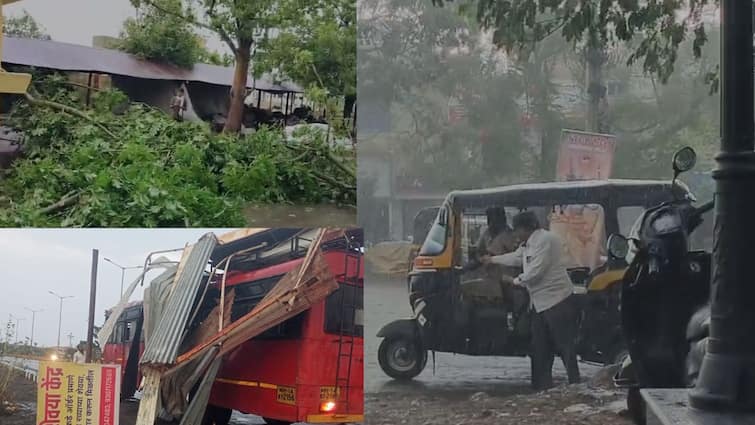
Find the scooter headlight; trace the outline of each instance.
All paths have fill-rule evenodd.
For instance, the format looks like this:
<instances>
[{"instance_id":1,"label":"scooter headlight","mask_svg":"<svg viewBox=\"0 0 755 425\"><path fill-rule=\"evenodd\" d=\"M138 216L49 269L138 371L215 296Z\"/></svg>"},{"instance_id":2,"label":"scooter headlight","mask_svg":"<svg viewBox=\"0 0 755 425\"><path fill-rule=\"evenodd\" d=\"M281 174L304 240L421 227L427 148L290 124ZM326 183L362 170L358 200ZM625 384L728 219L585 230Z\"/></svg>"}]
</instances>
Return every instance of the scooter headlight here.
<instances>
[{"instance_id":1,"label":"scooter headlight","mask_svg":"<svg viewBox=\"0 0 755 425\"><path fill-rule=\"evenodd\" d=\"M652 227L655 232L660 235L676 232L680 229L682 225L680 216L676 214L667 213L659 216L652 222Z\"/></svg>"}]
</instances>

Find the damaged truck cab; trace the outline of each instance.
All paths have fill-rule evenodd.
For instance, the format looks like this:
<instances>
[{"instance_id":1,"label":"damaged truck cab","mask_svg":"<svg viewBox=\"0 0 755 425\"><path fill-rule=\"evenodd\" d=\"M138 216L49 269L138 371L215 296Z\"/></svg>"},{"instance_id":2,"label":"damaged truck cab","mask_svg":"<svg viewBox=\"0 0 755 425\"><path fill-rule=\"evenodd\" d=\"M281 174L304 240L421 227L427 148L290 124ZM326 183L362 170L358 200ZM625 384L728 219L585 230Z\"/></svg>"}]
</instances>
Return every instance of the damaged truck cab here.
<instances>
[{"instance_id":1,"label":"damaged truck cab","mask_svg":"<svg viewBox=\"0 0 755 425\"><path fill-rule=\"evenodd\" d=\"M195 295L183 302L189 318L184 329L176 334L181 335L180 346L172 364L160 369L162 393L174 379L188 392L189 406L183 398L159 401L164 410L172 417L201 414L202 424L228 425L233 410L262 416L269 424L314 423L349 423L363 421L363 295L362 230L342 229L338 232L315 229L253 229L246 235L219 238L220 242L210 254ZM144 363L142 335L146 334L147 351L151 341L159 337L157 329L172 307L164 300L175 294L178 278L169 271L162 275L167 286L151 285L145 292L145 302L127 304L116 323L114 334L105 350L105 362L124 364L123 394L127 397L133 395L138 379L150 385L150 364ZM194 267L186 261L198 248L189 247L174 273ZM245 333L238 332L244 324L256 329ZM206 400L199 411L193 405L195 400ZM211 366L205 359L208 354L215 356ZM245 338L251 331L256 336ZM297 308L304 301L306 308Z\"/></svg>"}]
</instances>

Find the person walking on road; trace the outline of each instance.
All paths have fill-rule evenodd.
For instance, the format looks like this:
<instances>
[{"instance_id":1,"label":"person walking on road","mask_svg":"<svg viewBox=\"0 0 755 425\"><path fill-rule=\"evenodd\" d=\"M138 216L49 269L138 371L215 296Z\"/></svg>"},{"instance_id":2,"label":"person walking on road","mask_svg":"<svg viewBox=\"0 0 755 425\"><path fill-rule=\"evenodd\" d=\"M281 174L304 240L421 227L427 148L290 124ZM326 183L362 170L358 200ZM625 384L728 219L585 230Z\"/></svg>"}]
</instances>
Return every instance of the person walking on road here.
<instances>
[{"instance_id":1,"label":"person walking on road","mask_svg":"<svg viewBox=\"0 0 755 425\"><path fill-rule=\"evenodd\" d=\"M525 211L515 216L512 221L515 236L521 241L525 241L516 251L498 256L483 256L480 260L484 263L500 264L510 267L522 267L523 273L514 278L504 276L504 280L509 280L512 284L525 287L530 295L532 346L531 360L532 368L532 385L537 390L544 390L553 386L552 369L555 353L559 354L567 371L569 384L578 383L580 378L576 352L576 343L579 320L579 311L576 298L573 294L573 287L562 258L563 250L563 243L557 235L540 227L537 217L533 212Z\"/></svg>"}]
</instances>

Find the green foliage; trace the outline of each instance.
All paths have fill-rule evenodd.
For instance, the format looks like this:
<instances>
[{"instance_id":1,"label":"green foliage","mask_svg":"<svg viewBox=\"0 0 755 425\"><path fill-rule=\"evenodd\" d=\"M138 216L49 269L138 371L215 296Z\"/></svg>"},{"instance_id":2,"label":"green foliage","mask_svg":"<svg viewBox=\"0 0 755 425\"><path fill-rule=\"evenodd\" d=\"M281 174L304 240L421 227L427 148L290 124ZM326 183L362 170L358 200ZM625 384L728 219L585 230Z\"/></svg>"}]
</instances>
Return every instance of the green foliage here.
<instances>
[{"instance_id":1,"label":"green foliage","mask_svg":"<svg viewBox=\"0 0 755 425\"><path fill-rule=\"evenodd\" d=\"M641 40L626 58L626 65L641 64L644 72L655 76L664 84L674 72L680 46L689 40L687 47L696 57L700 57L702 46L707 43L709 35L705 16L719 6L719 0L678 0L641 2L637 0L571 0L566 2L525 0L520 1L498 0L458 0L463 13L469 13L476 5L475 16L483 28L493 30L493 42L509 51L522 50L532 43L540 41L557 32L569 43L615 48L636 39ZM438 6L455 0L432 0ZM708 79L715 88L716 78L712 74Z\"/></svg>"},{"instance_id":2,"label":"green foliage","mask_svg":"<svg viewBox=\"0 0 755 425\"><path fill-rule=\"evenodd\" d=\"M404 181L419 181L425 190L437 192L454 189L487 186L518 179L525 166L521 159L524 148L520 135L519 121L522 109L518 102L524 87L522 77L513 69L502 69L493 52L477 44L479 33L477 24L451 10L434 7L431 2L420 0L387 0L360 7L358 36L359 56L359 95L377 108L390 108L392 123L387 135L367 135L360 146L377 152L389 152L394 159L395 174ZM467 112L467 121L451 125L448 120L448 104L451 97L459 97Z\"/></svg>"},{"instance_id":3,"label":"green foliage","mask_svg":"<svg viewBox=\"0 0 755 425\"><path fill-rule=\"evenodd\" d=\"M131 105L123 115L113 115L109 106L123 101L123 94L116 92L97 93L95 108L86 112L94 121L108 128L117 137L111 138L92 122L57 111L20 104L12 117L12 124L25 131L25 158L15 162L0 186L0 224L7 226L167 227L174 226L232 227L245 224L240 209L247 202L274 202L307 203L330 202L355 203L355 191L337 190L311 174L313 169L353 185L353 177L343 173L336 164L322 156L322 140L310 138L311 148L299 149L288 147L278 131L263 129L247 137L212 134L205 124L175 122L160 112L141 105ZM66 89L58 76L36 83L41 97L69 105L78 105L77 94ZM79 195L72 206L45 212L45 208L71 195Z\"/></svg>"},{"instance_id":4,"label":"green foliage","mask_svg":"<svg viewBox=\"0 0 755 425\"><path fill-rule=\"evenodd\" d=\"M140 9L138 18L129 18L124 22L121 34L122 41L119 47L126 52L151 60L170 63L185 68L192 68L194 64L206 58L208 54L202 45L202 41L188 22L174 15L168 14L149 6L145 6ZM176 8L175 1L170 4L166 3L166 7Z\"/></svg>"},{"instance_id":5,"label":"green foliage","mask_svg":"<svg viewBox=\"0 0 755 425\"><path fill-rule=\"evenodd\" d=\"M198 62L203 63L220 66L231 67L234 63L234 58L232 55L225 53L220 53L215 51L211 51L207 49L202 49L198 58Z\"/></svg>"},{"instance_id":6,"label":"green foliage","mask_svg":"<svg viewBox=\"0 0 755 425\"><path fill-rule=\"evenodd\" d=\"M700 50L701 57L696 58L691 48L692 40L681 43L675 74L666 84L658 84L650 77L636 80L636 86L614 99L611 113L609 118L619 139L615 162L615 175L623 177L669 178L670 160L676 150L684 146L692 146L698 153L697 171L710 171L714 166L714 157L718 149L718 135L720 111L719 96L710 96L707 77L715 68L719 53L717 43L721 31L714 27L708 35L713 43ZM626 76L632 70L614 70L613 75L616 80L629 80ZM643 85L650 90L641 90Z\"/></svg>"},{"instance_id":7,"label":"green foliage","mask_svg":"<svg viewBox=\"0 0 755 425\"><path fill-rule=\"evenodd\" d=\"M356 96L356 3L350 0L335 0L303 1L293 2L298 7L283 8L281 23L277 37L260 41L255 70L257 75L277 69L289 77L306 87L316 86L326 90L330 96Z\"/></svg>"},{"instance_id":8,"label":"green foliage","mask_svg":"<svg viewBox=\"0 0 755 425\"><path fill-rule=\"evenodd\" d=\"M24 9L20 16L11 16L5 18L3 30L3 34L13 37L46 40L50 40L51 38L46 32L46 30L36 22L32 16Z\"/></svg>"}]
</instances>

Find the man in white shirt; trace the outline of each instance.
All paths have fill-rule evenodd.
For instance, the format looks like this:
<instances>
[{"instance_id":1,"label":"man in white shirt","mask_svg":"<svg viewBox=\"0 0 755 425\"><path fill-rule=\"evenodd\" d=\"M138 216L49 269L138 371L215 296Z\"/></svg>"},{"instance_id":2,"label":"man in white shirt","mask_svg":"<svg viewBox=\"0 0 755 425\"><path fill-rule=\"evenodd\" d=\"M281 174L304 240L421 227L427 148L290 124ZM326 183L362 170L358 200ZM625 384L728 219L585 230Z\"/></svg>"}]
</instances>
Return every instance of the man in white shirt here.
<instances>
[{"instance_id":1,"label":"man in white shirt","mask_svg":"<svg viewBox=\"0 0 755 425\"><path fill-rule=\"evenodd\" d=\"M515 284L527 288L530 297L532 324L532 384L535 389L542 390L552 387L552 368L555 352L560 355L567 370L569 383L578 383L580 379L576 353L576 345L579 317L579 311L576 299L573 295L573 287L562 258L563 252L563 243L557 235L541 228L535 213L524 211L513 218L513 227L515 236L525 243L512 253L482 258L483 262L505 265L511 267L521 266L524 272L515 278L503 277Z\"/></svg>"},{"instance_id":2,"label":"man in white shirt","mask_svg":"<svg viewBox=\"0 0 755 425\"><path fill-rule=\"evenodd\" d=\"M81 364L85 363L85 356L84 352L85 344L81 343L77 346L77 351L74 353L73 358L73 362Z\"/></svg>"}]
</instances>

